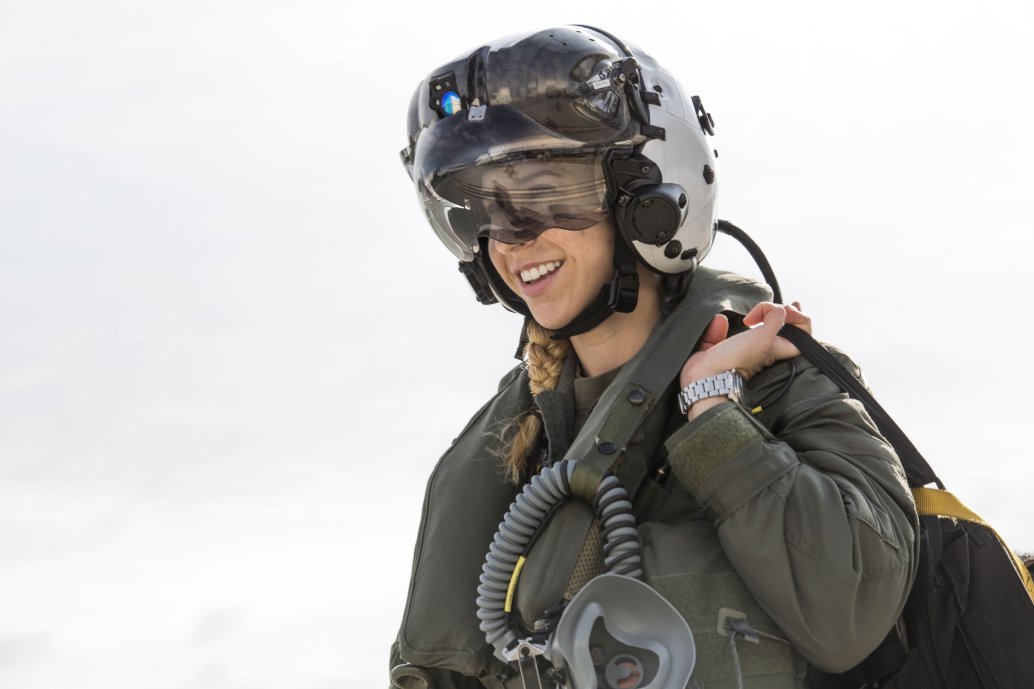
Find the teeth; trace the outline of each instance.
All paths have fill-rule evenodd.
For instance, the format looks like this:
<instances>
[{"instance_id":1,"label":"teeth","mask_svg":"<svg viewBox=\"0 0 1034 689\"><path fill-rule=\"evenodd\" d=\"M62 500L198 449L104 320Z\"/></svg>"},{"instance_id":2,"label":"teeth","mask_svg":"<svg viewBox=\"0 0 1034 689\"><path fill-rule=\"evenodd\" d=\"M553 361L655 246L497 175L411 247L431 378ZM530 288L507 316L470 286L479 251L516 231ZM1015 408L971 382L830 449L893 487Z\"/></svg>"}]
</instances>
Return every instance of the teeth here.
<instances>
[{"instance_id":1,"label":"teeth","mask_svg":"<svg viewBox=\"0 0 1034 689\"><path fill-rule=\"evenodd\" d=\"M527 283L532 282L554 271L563 264L559 261L552 261L521 271L520 274L522 280Z\"/></svg>"}]
</instances>

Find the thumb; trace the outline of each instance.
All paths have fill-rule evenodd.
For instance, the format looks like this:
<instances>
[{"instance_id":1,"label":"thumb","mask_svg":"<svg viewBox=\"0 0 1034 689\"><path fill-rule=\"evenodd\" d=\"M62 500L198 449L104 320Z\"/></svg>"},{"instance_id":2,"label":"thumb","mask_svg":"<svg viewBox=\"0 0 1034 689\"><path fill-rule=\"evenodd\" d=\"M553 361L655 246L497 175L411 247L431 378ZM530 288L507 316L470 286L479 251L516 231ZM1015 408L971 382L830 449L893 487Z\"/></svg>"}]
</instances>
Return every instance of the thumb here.
<instances>
[{"instance_id":1,"label":"thumb","mask_svg":"<svg viewBox=\"0 0 1034 689\"><path fill-rule=\"evenodd\" d=\"M706 351L715 345L725 340L728 334L729 326L728 318L722 314L718 314L710 322L701 338L697 351Z\"/></svg>"}]
</instances>

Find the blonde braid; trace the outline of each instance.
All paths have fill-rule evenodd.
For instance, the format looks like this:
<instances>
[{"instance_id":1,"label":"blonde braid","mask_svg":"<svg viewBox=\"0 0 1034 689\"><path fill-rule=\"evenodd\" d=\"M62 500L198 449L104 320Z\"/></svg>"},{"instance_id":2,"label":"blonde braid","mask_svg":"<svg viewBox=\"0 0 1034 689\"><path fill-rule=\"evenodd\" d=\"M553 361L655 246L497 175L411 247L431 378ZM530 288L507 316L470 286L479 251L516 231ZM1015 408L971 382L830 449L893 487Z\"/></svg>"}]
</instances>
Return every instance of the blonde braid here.
<instances>
[{"instance_id":1,"label":"blonde braid","mask_svg":"<svg viewBox=\"0 0 1034 689\"><path fill-rule=\"evenodd\" d=\"M559 381L565 358L571 347L570 341L565 339L552 340L550 332L533 320L529 319L527 331L528 341L524 353L529 379L529 387L533 396L543 391L555 389ZM518 485L524 478L530 456L535 451L542 428L541 418L534 409L513 422L504 434L509 439L509 448L505 450L504 461L507 479Z\"/></svg>"}]
</instances>

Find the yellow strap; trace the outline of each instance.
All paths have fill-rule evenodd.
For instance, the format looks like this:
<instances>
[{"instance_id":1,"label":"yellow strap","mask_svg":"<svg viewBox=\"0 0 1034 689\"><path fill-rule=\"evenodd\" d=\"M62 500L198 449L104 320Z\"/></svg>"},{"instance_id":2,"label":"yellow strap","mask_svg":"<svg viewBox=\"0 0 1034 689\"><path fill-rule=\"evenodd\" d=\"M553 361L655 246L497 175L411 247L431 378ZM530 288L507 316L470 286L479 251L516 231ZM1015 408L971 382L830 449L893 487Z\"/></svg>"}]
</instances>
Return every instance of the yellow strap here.
<instances>
[{"instance_id":1,"label":"yellow strap","mask_svg":"<svg viewBox=\"0 0 1034 689\"><path fill-rule=\"evenodd\" d=\"M509 583L504 606L504 612L508 613L512 612L513 595L522 569L526 560L525 556L520 556L516 563Z\"/></svg>"},{"instance_id":2,"label":"yellow strap","mask_svg":"<svg viewBox=\"0 0 1034 689\"><path fill-rule=\"evenodd\" d=\"M945 516L975 523L983 526L992 531L1001 545L1011 557L1015 569L1033 603L1034 601L1034 579L1028 569L1018 555L1008 547L1002 538L993 527L976 513L962 503L958 498L948 491L932 488L920 487L912 489L918 513L923 516Z\"/></svg>"}]
</instances>

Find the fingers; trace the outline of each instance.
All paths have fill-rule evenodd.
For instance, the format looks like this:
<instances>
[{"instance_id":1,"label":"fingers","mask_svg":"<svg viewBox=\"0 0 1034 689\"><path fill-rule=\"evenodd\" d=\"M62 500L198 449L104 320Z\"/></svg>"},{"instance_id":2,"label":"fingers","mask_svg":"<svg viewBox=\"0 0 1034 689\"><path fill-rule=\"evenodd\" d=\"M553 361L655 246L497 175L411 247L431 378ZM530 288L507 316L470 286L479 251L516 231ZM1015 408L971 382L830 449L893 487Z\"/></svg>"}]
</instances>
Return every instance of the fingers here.
<instances>
[{"instance_id":1,"label":"fingers","mask_svg":"<svg viewBox=\"0 0 1034 689\"><path fill-rule=\"evenodd\" d=\"M744 319L744 324L751 327L753 331L765 336L769 343L771 359L775 361L792 358L799 355L800 351L790 342L777 334L785 322L800 328L811 334L812 330L812 322L810 317L802 312L799 301L784 306L768 302L762 302L755 306Z\"/></svg>"},{"instance_id":2,"label":"fingers","mask_svg":"<svg viewBox=\"0 0 1034 689\"><path fill-rule=\"evenodd\" d=\"M708 325L695 352L687 360L680 375L681 385L704 376L735 368L747 379L773 362L798 356L801 352L788 340L777 335L786 322L810 333L812 325L810 317L803 313L798 301L785 306L768 302L758 303L744 318L743 322L749 329L729 338L729 320L723 315L716 316Z\"/></svg>"},{"instance_id":3,"label":"fingers","mask_svg":"<svg viewBox=\"0 0 1034 689\"><path fill-rule=\"evenodd\" d=\"M763 323L767 326L772 325L778 328L786 322L812 333L812 319L802 311L800 303L796 301L790 304L784 305L775 304L771 302L762 302L756 305L744 318L743 323L751 328Z\"/></svg>"},{"instance_id":4,"label":"fingers","mask_svg":"<svg viewBox=\"0 0 1034 689\"><path fill-rule=\"evenodd\" d=\"M803 313L800 302L795 301L790 304L786 305L785 323L795 326L811 334L812 330L812 322L810 317ZM773 353L775 360L780 360L792 358L797 356L801 353L795 346L783 337L778 337L773 344Z\"/></svg>"},{"instance_id":5,"label":"fingers","mask_svg":"<svg viewBox=\"0 0 1034 689\"><path fill-rule=\"evenodd\" d=\"M699 345L697 351L706 351L727 338L729 326L729 322L726 316L718 313L709 324L702 337Z\"/></svg>"},{"instance_id":6,"label":"fingers","mask_svg":"<svg viewBox=\"0 0 1034 689\"><path fill-rule=\"evenodd\" d=\"M787 308L781 305L770 302L761 302L754 307L743 319L743 323L749 327L754 328L760 324L763 331L778 331L786 321L787 315Z\"/></svg>"},{"instance_id":7,"label":"fingers","mask_svg":"<svg viewBox=\"0 0 1034 689\"><path fill-rule=\"evenodd\" d=\"M786 306L786 318L785 322L800 328L811 334L812 332L812 321L810 317L803 313L801 309L800 303L795 301L791 304Z\"/></svg>"}]
</instances>

